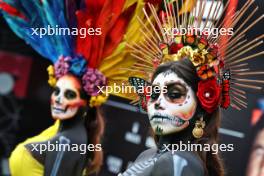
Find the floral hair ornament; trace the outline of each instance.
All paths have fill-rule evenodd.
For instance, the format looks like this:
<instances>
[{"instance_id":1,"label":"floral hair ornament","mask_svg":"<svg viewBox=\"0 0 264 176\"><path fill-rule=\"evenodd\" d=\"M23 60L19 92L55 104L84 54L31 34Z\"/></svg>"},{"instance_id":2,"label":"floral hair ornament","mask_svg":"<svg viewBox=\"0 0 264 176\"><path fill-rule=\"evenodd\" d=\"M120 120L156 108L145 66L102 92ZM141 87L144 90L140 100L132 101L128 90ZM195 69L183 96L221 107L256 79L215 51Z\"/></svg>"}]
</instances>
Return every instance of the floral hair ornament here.
<instances>
[{"instance_id":1,"label":"floral hair ornament","mask_svg":"<svg viewBox=\"0 0 264 176\"><path fill-rule=\"evenodd\" d=\"M52 65L48 67L48 71L49 77L48 83L53 87L55 86L56 82L56 80L65 75L70 73L76 76L81 80L82 84L82 86L87 95L91 96L90 101L90 106L93 107L99 106L106 102L107 98L107 96L106 95L99 92L99 88L107 85L106 77L102 74L99 70L87 67L87 63L84 58L78 57L73 58L69 57L66 57L60 56L58 60L54 65L54 68Z\"/></svg>"},{"instance_id":2,"label":"floral hair ornament","mask_svg":"<svg viewBox=\"0 0 264 176\"><path fill-rule=\"evenodd\" d=\"M55 86L57 80L64 75L69 73L78 78L82 83L83 90L90 96L90 106L99 106L106 101L107 96L98 92L98 86L114 86L114 83L121 84L131 72L119 69L124 66L129 67L134 64L135 60L127 60L128 54L125 47L126 40L137 42L142 36L137 32L140 27L139 22L135 21L136 16L143 16L143 13L140 9L145 5L139 1L134 1L130 4L125 1L120 1L117 5L108 1L104 1L95 4L90 1L80 1L82 5L77 7L74 1L48 0L35 1L23 0L0 0L0 11L10 27L14 32L41 55L51 61L53 65L48 67L48 72L49 78L48 82L51 86ZM32 28L51 29L75 29L75 34L71 33L66 35L32 35ZM90 31L92 26L97 33L93 35L82 36L80 31L84 28ZM111 94L122 96L122 95L111 91ZM96 10L92 9L96 5ZM79 31L77 34L76 29Z\"/></svg>"},{"instance_id":3,"label":"floral hair ornament","mask_svg":"<svg viewBox=\"0 0 264 176\"><path fill-rule=\"evenodd\" d=\"M144 20L139 19L143 29L141 31L142 35L147 36L145 40L138 44L132 42L127 44L132 51L132 55L138 60L131 68L135 73L140 72L146 73L140 80L142 82L149 82L153 73L158 66L164 63L172 61L178 61L182 59L188 58L196 68L197 74L199 78L198 89L196 93L201 106L208 113L212 113L219 107L225 108L232 107L239 110L247 107L246 92L244 89L260 90L264 80L260 80L249 77L254 77L259 75L263 75L264 71L249 71L249 66L250 60L264 54L264 51L256 52L251 52L262 43L263 34L246 43L245 34L256 24L263 19L264 14L256 19L252 19L257 8L252 12L248 12L253 4L253 0L248 0L243 7L228 19L225 18L230 1L221 9L222 4L220 0L215 7L215 3L211 3L208 14L205 15L205 10L202 9L208 1L203 0L194 4L194 6L189 8L191 10L183 12L179 17L180 12L177 10L179 6L178 1L164 1L163 7L159 13L152 4L148 4L148 10L143 9L146 19ZM226 37L221 35L215 38L209 33L204 32L205 27L205 26L211 30L214 28L224 28L231 27L234 35ZM146 99L140 95L132 102L142 105L146 104ZM137 87L139 78L130 77L129 81L131 85ZM242 19L245 13L251 13L247 19L239 25L238 21ZM211 24L207 23L212 15L215 19L218 14L222 15ZM177 30L182 28L189 29L185 34L181 33ZM201 24L204 16L207 16L203 26Z\"/></svg>"}]
</instances>

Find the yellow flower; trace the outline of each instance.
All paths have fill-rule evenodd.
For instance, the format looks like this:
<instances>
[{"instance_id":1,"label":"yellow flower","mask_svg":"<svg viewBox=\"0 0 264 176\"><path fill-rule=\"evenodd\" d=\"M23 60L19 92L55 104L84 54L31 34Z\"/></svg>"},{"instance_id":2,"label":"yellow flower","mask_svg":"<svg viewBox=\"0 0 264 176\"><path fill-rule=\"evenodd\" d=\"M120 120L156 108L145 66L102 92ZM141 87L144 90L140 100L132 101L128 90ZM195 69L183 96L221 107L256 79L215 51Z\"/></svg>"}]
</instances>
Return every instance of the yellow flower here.
<instances>
[{"instance_id":1,"label":"yellow flower","mask_svg":"<svg viewBox=\"0 0 264 176\"><path fill-rule=\"evenodd\" d=\"M201 65L205 63L205 57L202 53L196 52L194 52L192 57L190 59L192 62L195 67L196 65L196 67Z\"/></svg>"},{"instance_id":2,"label":"yellow flower","mask_svg":"<svg viewBox=\"0 0 264 176\"><path fill-rule=\"evenodd\" d=\"M165 55L164 55L162 59L162 63L164 63L172 61L177 61L178 59L178 58L176 54L170 54L172 55L167 54Z\"/></svg>"},{"instance_id":3,"label":"yellow flower","mask_svg":"<svg viewBox=\"0 0 264 176\"><path fill-rule=\"evenodd\" d=\"M193 53L193 49L189 46L186 46L182 48L176 53L178 54L168 54L164 55L161 62L164 63L171 61L178 61L186 57L186 56L188 57L192 57Z\"/></svg>"},{"instance_id":4,"label":"yellow flower","mask_svg":"<svg viewBox=\"0 0 264 176\"><path fill-rule=\"evenodd\" d=\"M162 53L165 55L166 55L170 52L169 51L168 47L166 47L162 49Z\"/></svg>"},{"instance_id":5,"label":"yellow flower","mask_svg":"<svg viewBox=\"0 0 264 176\"><path fill-rule=\"evenodd\" d=\"M56 78L50 75L49 78L48 82L51 87L55 87L57 81Z\"/></svg>"},{"instance_id":6,"label":"yellow flower","mask_svg":"<svg viewBox=\"0 0 264 176\"><path fill-rule=\"evenodd\" d=\"M49 78L48 82L51 87L55 87L57 80L55 77L55 70L53 66L54 65L50 65L47 69L49 77Z\"/></svg>"},{"instance_id":7,"label":"yellow flower","mask_svg":"<svg viewBox=\"0 0 264 176\"><path fill-rule=\"evenodd\" d=\"M51 66L48 66L47 70L49 75L55 75L55 70L53 66L54 65L49 65Z\"/></svg>"},{"instance_id":8,"label":"yellow flower","mask_svg":"<svg viewBox=\"0 0 264 176\"><path fill-rule=\"evenodd\" d=\"M93 96L90 98L90 102L89 106L91 107L95 107L100 106L107 101L108 98L109 97L104 94L101 94L103 95Z\"/></svg>"},{"instance_id":9,"label":"yellow flower","mask_svg":"<svg viewBox=\"0 0 264 176\"><path fill-rule=\"evenodd\" d=\"M193 55L194 51L190 46L186 46L182 48L178 51L178 53L177 54L179 59L183 59L183 58L187 57L191 58Z\"/></svg>"},{"instance_id":10,"label":"yellow flower","mask_svg":"<svg viewBox=\"0 0 264 176\"><path fill-rule=\"evenodd\" d=\"M206 57L208 54L209 53L205 50L198 51L200 50L197 49L192 49L192 47L188 46L186 46L182 48L176 53L178 54L173 54L169 55L169 54L163 56L162 61L162 63L165 63L171 61L178 61L187 57L188 57L195 67L208 63L206 62L208 61Z\"/></svg>"}]
</instances>

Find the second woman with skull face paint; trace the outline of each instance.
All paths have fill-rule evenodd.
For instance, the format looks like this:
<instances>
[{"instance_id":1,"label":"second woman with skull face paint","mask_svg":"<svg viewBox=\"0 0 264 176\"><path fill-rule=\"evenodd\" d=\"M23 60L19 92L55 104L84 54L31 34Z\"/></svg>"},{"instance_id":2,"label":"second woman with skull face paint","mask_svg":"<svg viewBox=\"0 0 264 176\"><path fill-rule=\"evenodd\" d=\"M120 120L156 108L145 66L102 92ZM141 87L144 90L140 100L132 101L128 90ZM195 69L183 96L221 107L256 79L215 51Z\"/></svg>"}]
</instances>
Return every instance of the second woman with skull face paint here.
<instances>
[{"instance_id":1,"label":"second woman with skull face paint","mask_svg":"<svg viewBox=\"0 0 264 176\"><path fill-rule=\"evenodd\" d=\"M100 142L104 127L102 118L100 115L100 106L105 103L108 97L105 93L99 92L99 88L115 85L117 81L121 83L130 71L119 71L121 66L133 64L134 60L127 60L124 44L125 40L131 40L137 42L141 36L137 32L139 27L139 23L132 20L141 14L138 7L144 6L144 2L137 0L132 2L127 0L116 3L109 1L88 1L84 0L78 1L45 0L41 1L19 0L1 0L0 5L0 12L6 20L8 24L15 33L30 45L44 58L48 59L53 64L48 67L49 78L48 83L55 88L51 98L51 115L56 121L53 125L38 135L28 139L17 145L10 157L9 161L10 171L12 176L71 176L90 175L98 172L102 163L102 148ZM99 35L90 35L84 38L75 31L75 35L38 35L32 36L28 29L41 28L47 28L47 26L57 28L59 25L65 29L73 28L78 29L89 29L94 26ZM83 151L83 146L87 149Z\"/></svg>"},{"instance_id":2,"label":"second woman with skull face paint","mask_svg":"<svg viewBox=\"0 0 264 176\"><path fill-rule=\"evenodd\" d=\"M29 175L43 175L47 176L52 175L84 175L84 170L87 172L93 172L100 167L102 160L102 150L100 142L104 126L103 120L101 116L99 107L88 107L88 101L90 98L83 89L80 81L77 77L69 73L59 78L51 96L51 113L54 120L57 120L55 124L37 136L33 137L18 145L15 150L14 150L10 159L12 174L17 175ZM85 150L68 148L67 146L77 146L85 145ZM89 151L87 147L93 145L94 150ZM34 170L27 170L33 166L34 166ZM20 168L22 169L17 170L13 168ZM64 145L65 148L59 147ZM62 159L58 159L60 155ZM44 146L47 149L43 150ZM24 166L21 168L21 163ZM44 169L41 168L45 165ZM32 156L35 159L31 159Z\"/></svg>"}]
</instances>

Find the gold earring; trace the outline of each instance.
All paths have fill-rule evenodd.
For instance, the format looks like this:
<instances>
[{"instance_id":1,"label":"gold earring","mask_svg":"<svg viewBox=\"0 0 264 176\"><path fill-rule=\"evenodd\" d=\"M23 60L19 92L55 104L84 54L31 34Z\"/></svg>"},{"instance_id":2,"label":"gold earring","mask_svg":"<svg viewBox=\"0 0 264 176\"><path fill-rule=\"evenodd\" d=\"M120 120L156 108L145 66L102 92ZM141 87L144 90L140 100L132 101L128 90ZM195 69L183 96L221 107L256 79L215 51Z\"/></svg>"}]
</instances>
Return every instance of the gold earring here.
<instances>
[{"instance_id":1,"label":"gold earring","mask_svg":"<svg viewBox=\"0 0 264 176\"><path fill-rule=\"evenodd\" d=\"M203 121L203 117L201 117L199 121L198 119L195 124L195 126L192 132L193 136L198 139L202 137L204 133L204 130L203 130L205 126L205 121Z\"/></svg>"}]
</instances>

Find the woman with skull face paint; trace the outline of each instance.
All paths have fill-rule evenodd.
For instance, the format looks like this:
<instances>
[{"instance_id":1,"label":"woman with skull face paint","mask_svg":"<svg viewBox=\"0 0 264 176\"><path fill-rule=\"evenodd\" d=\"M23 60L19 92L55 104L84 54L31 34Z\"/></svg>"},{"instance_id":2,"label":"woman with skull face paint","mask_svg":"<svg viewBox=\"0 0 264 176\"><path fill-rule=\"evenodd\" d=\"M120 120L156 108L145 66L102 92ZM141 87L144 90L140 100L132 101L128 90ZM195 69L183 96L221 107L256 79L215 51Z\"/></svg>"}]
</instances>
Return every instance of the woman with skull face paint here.
<instances>
[{"instance_id":1,"label":"woman with skull face paint","mask_svg":"<svg viewBox=\"0 0 264 176\"><path fill-rule=\"evenodd\" d=\"M217 143L218 137L218 130L220 123L220 117L218 108L213 113L209 114L203 110L197 99L195 92L197 92L198 82L199 79L196 73L196 69L195 68L188 58L179 61L166 63L157 68L153 75L153 79L152 86L157 84L167 86L167 93L162 95L154 95L154 97L152 92L148 105L148 113L151 126L156 134L155 137L158 142L158 147L161 153L162 152L175 149L172 144L178 144L178 146L182 144L209 144L211 145ZM202 151L192 152L188 151L176 151L172 156L165 152L168 157L166 160L172 160L177 164L177 159L181 160L176 167L179 169L181 164L185 163L184 161L189 164L182 170L181 175L197 175L223 175L223 167L218 155L211 152ZM197 138L193 135L193 131L195 128L195 122L199 120L202 116L206 126L203 130L204 131L203 138ZM171 170L165 170L162 171L168 175L174 175ZM160 117L162 120L163 121L159 122ZM175 156L179 156L177 158L175 161ZM164 118L169 120L163 120Z\"/></svg>"},{"instance_id":2,"label":"woman with skull face paint","mask_svg":"<svg viewBox=\"0 0 264 176\"><path fill-rule=\"evenodd\" d=\"M43 0L39 1L25 0L0 0L0 10L8 24L15 33L29 44L40 54L45 58L49 59L53 64L48 68L49 78L48 82L54 89L51 98L51 111L52 117L56 120L55 124L38 135L28 139L18 145L12 153L10 159L10 168L12 176L38 176L42 175L49 176L72 176L87 175L98 171L102 163L102 148L100 142L104 127L103 119L100 114L99 106L107 100L108 94L99 90L106 86L115 86L121 84L129 72L118 68L132 66L136 59L126 55L128 54L124 47L125 39L137 42L141 36L137 32L140 23L135 21L136 16L142 16L141 8L144 6L143 0L119 0L114 2L109 0L98 1L82 0L78 1L70 0ZM71 28L69 35L65 35L65 30ZM83 38L83 28L87 32L87 36ZM87 150L80 149L84 144ZM60 34L62 28L64 33Z\"/></svg>"},{"instance_id":3,"label":"woman with skull face paint","mask_svg":"<svg viewBox=\"0 0 264 176\"><path fill-rule=\"evenodd\" d=\"M157 86L161 89L166 88L166 91L153 91L150 96L147 105L148 117L157 142L158 149L151 149L146 151L141 154L130 168L122 174L123 176L138 173L138 175L165 176L191 176L216 175L223 176L223 167L218 155L211 152L201 151L172 151L176 149L176 145L198 144L201 145L207 144L211 145L217 143L218 130L220 123L219 109L210 114L203 110L197 99L195 92L197 92L199 79L197 75L196 70L191 61L187 58L180 61L166 63L159 66L153 74L151 86L153 87ZM195 122L200 120L201 116L207 125L203 130L204 132L203 137L198 139L193 136L193 130L195 127Z\"/></svg>"},{"instance_id":4,"label":"woman with skull face paint","mask_svg":"<svg viewBox=\"0 0 264 176\"><path fill-rule=\"evenodd\" d=\"M102 151L100 141L104 126L99 107L89 107L88 102L89 98L83 89L79 79L71 74L67 74L58 79L51 97L51 109L52 117L57 120L56 124L43 132L39 135L27 140L18 146L11 156L10 161L13 165L19 165L22 159L26 162L23 166L32 164L35 161L27 161L29 160L20 158L23 150L29 151L35 160L39 163L45 166L44 173L38 174L43 175L82 175L83 170L89 163L88 170L97 170L102 159ZM59 146L67 146L73 144L78 146L85 145L87 150L85 152L79 150L63 149ZM16 175L16 172L24 172L28 174L31 172L23 170L28 167L18 170L11 171ZM94 146L94 150L88 151L87 146L92 144ZM94 162L90 162L92 158ZM43 148L47 148L44 151Z\"/></svg>"},{"instance_id":5,"label":"woman with skull face paint","mask_svg":"<svg viewBox=\"0 0 264 176\"><path fill-rule=\"evenodd\" d=\"M245 91L240 89L246 88L259 89L262 88L252 84L264 84L263 80L246 79L242 77L247 75L247 69L239 69L248 64L239 63L251 58L264 53L262 52L242 58L239 58L237 54L234 58L228 58L237 52L229 49L230 40L222 46L218 43L219 39L213 39L201 31L200 34L194 32L194 27L199 28L201 23L199 21L204 15L200 5L187 6L188 4L183 5L182 9L193 9L192 14L199 10L199 16L195 18L186 13L182 16L176 16L183 12L178 11L178 1L164 1L163 7L158 14L153 5L149 4L149 8L150 16L144 9L146 21L139 20L145 29L140 31L148 38L140 44L129 45L138 61L139 62L130 68L136 72L142 72L147 73L142 77L129 77L129 83L136 88L139 97L135 97L142 109L146 110L148 115L150 124L156 140L157 149L150 149L141 153L134 163L130 165L126 171L118 175L121 176L214 176L224 176L224 170L223 165L217 153L212 150L203 148L217 144L218 140L218 130L220 123L220 107L225 108L232 107L238 109L246 106L246 101L240 97L245 97ZM191 29L186 35L179 32L175 32L175 27L184 27ZM221 52L224 48L228 48L229 54L225 55ZM220 11L212 10L206 15L211 17L210 13L220 13ZM254 75L263 74L263 72L249 72ZM242 9L245 9L251 1L248 1ZM187 147L196 145L201 147ZM240 30L244 26L238 27ZM205 3L208 1L200 1ZM144 91L142 94L142 86ZM185 149L181 146L185 145Z\"/></svg>"}]
</instances>

